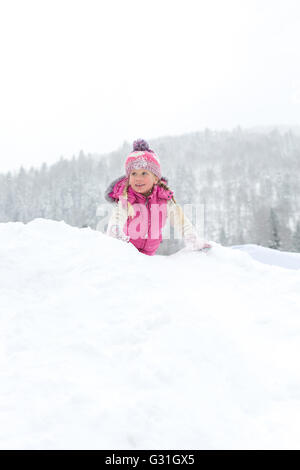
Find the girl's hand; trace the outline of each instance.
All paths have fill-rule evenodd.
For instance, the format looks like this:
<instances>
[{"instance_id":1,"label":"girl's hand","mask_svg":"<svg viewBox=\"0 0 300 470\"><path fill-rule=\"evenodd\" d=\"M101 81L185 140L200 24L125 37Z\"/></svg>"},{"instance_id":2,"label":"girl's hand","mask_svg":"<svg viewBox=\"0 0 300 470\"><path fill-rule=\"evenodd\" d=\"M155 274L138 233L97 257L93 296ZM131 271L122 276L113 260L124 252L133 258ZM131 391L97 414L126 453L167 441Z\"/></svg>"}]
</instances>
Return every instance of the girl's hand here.
<instances>
[{"instance_id":1,"label":"girl's hand","mask_svg":"<svg viewBox=\"0 0 300 470\"><path fill-rule=\"evenodd\" d=\"M204 248L208 248L206 249L213 248L211 247L213 246L208 243L204 243L203 248L202 246L202 250Z\"/></svg>"},{"instance_id":2,"label":"girl's hand","mask_svg":"<svg viewBox=\"0 0 300 470\"><path fill-rule=\"evenodd\" d=\"M199 251L207 252L208 250L212 248L212 245L208 243L205 242L199 249Z\"/></svg>"},{"instance_id":3,"label":"girl's hand","mask_svg":"<svg viewBox=\"0 0 300 470\"><path fill-rule=\"evenodd\" d=\"M185 243L188 249L194 251L207 251L212 248L213 245L200 238L194 233L190 233L185 236Z\"/></svg>"}]
</instances>

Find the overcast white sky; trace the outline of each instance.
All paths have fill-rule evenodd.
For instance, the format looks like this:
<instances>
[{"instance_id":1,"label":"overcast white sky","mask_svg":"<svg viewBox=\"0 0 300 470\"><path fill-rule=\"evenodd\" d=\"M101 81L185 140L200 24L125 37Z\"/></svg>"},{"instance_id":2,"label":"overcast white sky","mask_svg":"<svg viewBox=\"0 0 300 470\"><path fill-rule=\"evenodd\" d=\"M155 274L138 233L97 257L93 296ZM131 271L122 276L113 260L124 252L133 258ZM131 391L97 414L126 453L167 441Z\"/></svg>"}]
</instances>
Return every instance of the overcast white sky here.
<instances>
[{"instance_id":1,"label":"overcast white sky","mask_svg":"<svg viewBox=\"0 0 300 470\"><path fill-rule=\"evenodd\" d=\"M300 2L296 0L146 0L48 0L0 0L0 171L16 170L21 164L26 168L56 161L62 156L70 158L82 149L86 152L108 152L116 149L126 140L130 142L139 137L146 139L200 130L206 127L213 129L281 124L299 125L300 107Z\"/></svg>"}]
</instances>

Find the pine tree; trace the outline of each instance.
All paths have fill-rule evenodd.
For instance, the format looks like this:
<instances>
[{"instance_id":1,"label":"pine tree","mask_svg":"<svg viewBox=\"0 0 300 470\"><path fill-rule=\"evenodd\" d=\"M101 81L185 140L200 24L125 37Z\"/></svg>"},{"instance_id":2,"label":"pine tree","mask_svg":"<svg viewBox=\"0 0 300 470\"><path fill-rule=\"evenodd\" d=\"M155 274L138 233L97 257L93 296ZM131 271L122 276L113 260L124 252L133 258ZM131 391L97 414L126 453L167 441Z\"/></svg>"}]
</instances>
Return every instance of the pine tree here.
<instances>
[{"instance_id":1,"label":"pine tree","mask_svg":"<svg viewBox=\"0 0 300 470\"><path fill-rule=\"evenodd\" d=\"M298 220L296 227L296 229L293 235L293 248L295 252L300 253L300 220Z\"/></svg>"},{"instance_id":2,"label":"pine tree","mask_svg":"<svg viewBox=\"0 0 300 470\"><path fill-rule=\"evenodd\" d=\"M270 226L271 234L269 244L268 243L269 248L280 250L279 249L281 246L281 241L279 235L279 223L278 218L273 208L271 208L270 213Z\"/></svg>"},{"instance_id":3,"label":"pine tree","mask_svg":"<svg viewBox=\"0 0 300 470\"><path fill-rule=\"evenodd\" d=\"M228 239L225 232L224 228L222 227L220 231L219 238L219 242L222 246L226 246L228 243Z\"/></svg>"}]
</instances>

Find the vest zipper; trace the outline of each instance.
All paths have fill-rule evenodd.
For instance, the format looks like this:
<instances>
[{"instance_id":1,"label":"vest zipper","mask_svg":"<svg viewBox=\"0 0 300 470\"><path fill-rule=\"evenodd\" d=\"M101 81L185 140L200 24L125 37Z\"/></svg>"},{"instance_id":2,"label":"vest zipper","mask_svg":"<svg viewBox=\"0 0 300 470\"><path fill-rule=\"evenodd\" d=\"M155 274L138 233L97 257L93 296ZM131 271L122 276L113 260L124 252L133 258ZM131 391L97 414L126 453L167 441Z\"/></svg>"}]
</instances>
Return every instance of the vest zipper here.
<instances>
[{"instance_id":1,"label":"vest zipper","mask_svg":"<svg viewBox=\"0 0 300 470\"><path fill-rule=\"evenodd\" d=\"M144 244L142 248L143 250L145 246L148 239L148 234L149 226L148 224L147 231L147 237L145 239ZM148 201L148 197L146 197L146 201L145 204L147 208ZM148 212L148 216L149 218L149 214Z\"/></svg>"}]
</instances>

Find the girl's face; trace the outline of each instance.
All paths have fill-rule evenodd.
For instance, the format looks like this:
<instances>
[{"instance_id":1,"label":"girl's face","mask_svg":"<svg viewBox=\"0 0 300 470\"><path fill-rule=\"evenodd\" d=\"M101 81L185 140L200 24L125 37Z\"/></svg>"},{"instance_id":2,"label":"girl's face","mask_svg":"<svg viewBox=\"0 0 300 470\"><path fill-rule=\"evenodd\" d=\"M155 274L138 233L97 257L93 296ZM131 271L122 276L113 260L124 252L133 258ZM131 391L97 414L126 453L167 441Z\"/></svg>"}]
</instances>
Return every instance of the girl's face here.
<instances>
[{"instance_id":1,"label":"girl's face","mask_svg":"<svg viewBox=\"0 0 300 470\"><path fill-rule=\"evenodd\" d=\"M141 169L136 169L131 171L129 181L130 186L136 191L142 194L146 193L151 190L154 184L158 182L158 177L151 172L147 170Z\"/></svg>"}]
</instances>

